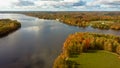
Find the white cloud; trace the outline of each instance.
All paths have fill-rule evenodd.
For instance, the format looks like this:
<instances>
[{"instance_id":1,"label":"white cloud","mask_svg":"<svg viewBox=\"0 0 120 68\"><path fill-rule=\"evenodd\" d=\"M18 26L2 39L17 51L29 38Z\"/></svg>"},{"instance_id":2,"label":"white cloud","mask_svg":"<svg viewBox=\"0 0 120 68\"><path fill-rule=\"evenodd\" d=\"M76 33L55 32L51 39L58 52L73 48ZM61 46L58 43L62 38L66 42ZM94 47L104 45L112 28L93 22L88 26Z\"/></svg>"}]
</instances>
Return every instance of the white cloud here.
<instances>
[{"instance_id":1,"label":"white cloud","mask_svg":"<svg viewBox=\"0 0 120 68\"><path fill-rule=\"evenodd\" d=\"M76 10L74 9L78 10L91 9L97 10L102 9L104 8L105 9L111 8L109 9L115 8L120 8L120 0L4 0L6 1L0 0L0 10L49 10L47 9L55 11L53 10L74 10L72 9ZM119 10L120 10L120 9L117 9Z\"/></svg>"},{"instance_id":2,"label":"white cloud","mask_svg":"<svg viewBox=\"0 0 120 68\"><path fill-rule=\"evenodd\" d=\"M94 0L96 1L87 2L87 6L92 6L90 7L99 6L101 8L111 8L115 7L118 8L116 7L120 8L120 0Z\"/></svg>"},{"instance_id":3,"label":"white cloud","mask_svg":"<svg viewBox=\"0 0 120 68\"><path fill-rule=\"evenodd\" d=\"M9 9L7 8L12 9L33 9L31 8L35 9L34 8L38 9L42 9L43 7L43 9L48 8L65 8L72 7L73 4L78 2L82 0L4 0L6 1L0 0L0 9Z\"/></svg>"},{"instance_id":4,"label":"white cloud","mask_svg":"<svg viewBox=\"0 0 120 68\"><path fill-rule=\"evenodd\" d=\"M19 1L18 0L0 0L0 8L10 8L14 5L12 4Z\"/></svg>"},{"instance_id":5,"label":"white cloud","mask_svg":"<svg viewBox=\"0 0 120 68\"><path fill-rule=\"evenodd\" d=\"M45 1L38 0L34 2L36 7L37 6L38 6L42 8L43 6L43 8L46 7L64 7L71 6L75 3L79 2L81 0L63 0L55 1L53 0Z\"/></svg>"}]
</instances>

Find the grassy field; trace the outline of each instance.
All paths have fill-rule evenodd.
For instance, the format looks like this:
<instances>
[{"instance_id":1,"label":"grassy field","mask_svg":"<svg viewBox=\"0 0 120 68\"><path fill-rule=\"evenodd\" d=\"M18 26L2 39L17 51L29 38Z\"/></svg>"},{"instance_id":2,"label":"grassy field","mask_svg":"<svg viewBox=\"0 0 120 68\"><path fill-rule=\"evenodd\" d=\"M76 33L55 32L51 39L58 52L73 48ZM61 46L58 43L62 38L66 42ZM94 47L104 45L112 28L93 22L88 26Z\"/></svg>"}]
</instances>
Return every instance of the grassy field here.
<instances>
[{"instance_id":1,"label":"grassy field","mask_svg":"<svg viewBox=\"0 0 120 68\"><path fill-rule=\"evenodd\" d=\"M102 50L97 50L91 51L90 49L87 53L83 53L76 58L70 58L69 60L75 61L79 64L80 64L78 68L120 68L120 60L117 55L114 54L110 52Z\"/></svg>"}]
</instances>

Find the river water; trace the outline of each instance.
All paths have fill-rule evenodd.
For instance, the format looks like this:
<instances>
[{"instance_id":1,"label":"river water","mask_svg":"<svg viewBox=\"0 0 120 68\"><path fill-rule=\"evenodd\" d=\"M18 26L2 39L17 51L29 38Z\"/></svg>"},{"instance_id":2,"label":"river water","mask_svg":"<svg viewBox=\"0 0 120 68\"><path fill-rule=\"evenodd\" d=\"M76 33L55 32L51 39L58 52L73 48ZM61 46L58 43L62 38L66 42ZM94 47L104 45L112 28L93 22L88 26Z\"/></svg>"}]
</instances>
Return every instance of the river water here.
<instances>
[{"instance_id":1,"label":"river water","mask_svg":"<svg viewBox=\"0 0 120 68\"><path fill-rule=\"evenodd\" d=\"M35 17L32 17L21 14L10 14L4 13L6 14L0 14L0 19L6 19L8 18L13 20L17 20L22 23L21 24L22 27L18 30L12 33L5 37L1 38L0 39L0 68L52 68L53 64L54 61L56 57L60 54L62 47L63 44L68 35L72 33L79 32L93 32L102 33L111 34L120 35L120 31L108 30L104 30L94 29L90 27L85 28L81 28L73 26L70 26L62 23L58 21L53 20L49 20L39 19Z\"/></svg>"}]
</instances>

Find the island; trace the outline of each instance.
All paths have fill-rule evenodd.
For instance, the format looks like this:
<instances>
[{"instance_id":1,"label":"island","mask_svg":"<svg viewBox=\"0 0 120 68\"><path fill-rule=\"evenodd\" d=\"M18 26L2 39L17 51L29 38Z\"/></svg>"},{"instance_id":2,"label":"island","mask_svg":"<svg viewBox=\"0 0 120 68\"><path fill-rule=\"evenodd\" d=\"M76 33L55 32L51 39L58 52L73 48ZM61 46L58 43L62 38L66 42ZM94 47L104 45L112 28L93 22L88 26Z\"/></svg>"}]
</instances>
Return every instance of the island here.
<instances>
[{"instance_id":1,"label":"island","mask_svg":"<svg viewBox=\"0 0 120 68\"><path fill-rule=\"evenodd\" d=\"M4 19L0 19L0 37L1 37L5 36L14 31L20 28L21 26L21 24L16 20Z\"/></svg>"}]
</instances>

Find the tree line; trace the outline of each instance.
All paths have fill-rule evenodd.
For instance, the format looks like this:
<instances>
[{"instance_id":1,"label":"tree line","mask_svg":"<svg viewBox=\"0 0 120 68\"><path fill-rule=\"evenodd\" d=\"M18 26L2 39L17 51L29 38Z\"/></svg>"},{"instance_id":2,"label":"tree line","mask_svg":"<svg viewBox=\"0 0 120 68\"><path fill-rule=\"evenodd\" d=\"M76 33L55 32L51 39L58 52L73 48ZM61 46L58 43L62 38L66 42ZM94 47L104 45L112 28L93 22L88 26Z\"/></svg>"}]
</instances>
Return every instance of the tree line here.
<instances>
[{"instance_id":1,"label":"tree line","mask_svg":"<svg viewBox=\"0 0 120 68\"><path fill-rule=\"evenodd\" d=\"M44 19L52 19L56 20L56 19L66 24L73 25L73 26L86 27L91 25L92 24L94 25L91 27L94 27L102 29L109 29L120 30L120 12L32 12L30 13L23 13L30 16L33 16ZM102 21L99 23L96 22L96 24L100 25L98 26L96 26L95 23L91 23L93 22L96 21ZM104 25L100 23L103 23L105 21L109 21L104 23ZM111 21L113 21L113 22L112 24L108 22Z\"/></svg>"}]
</instances>

